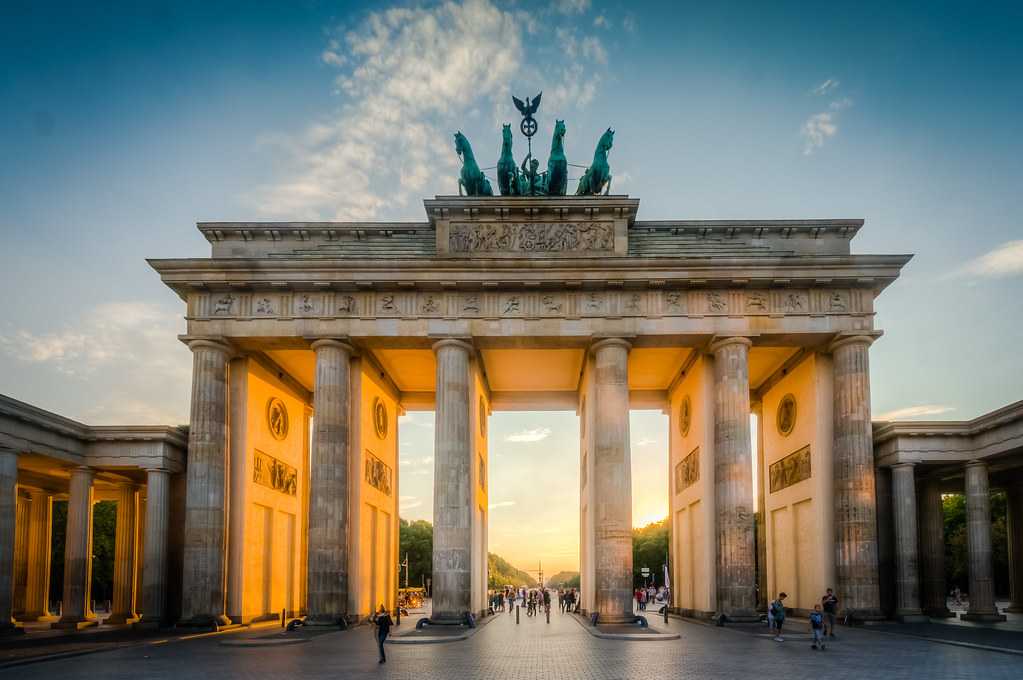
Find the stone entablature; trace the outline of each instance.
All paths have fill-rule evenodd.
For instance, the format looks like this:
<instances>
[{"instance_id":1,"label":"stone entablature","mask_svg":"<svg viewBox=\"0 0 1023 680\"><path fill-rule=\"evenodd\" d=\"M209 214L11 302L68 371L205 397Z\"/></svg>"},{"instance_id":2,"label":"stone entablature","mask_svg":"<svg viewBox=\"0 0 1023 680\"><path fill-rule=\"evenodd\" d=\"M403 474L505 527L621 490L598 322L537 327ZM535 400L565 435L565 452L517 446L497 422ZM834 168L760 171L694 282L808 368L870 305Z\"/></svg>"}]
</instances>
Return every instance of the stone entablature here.
<instances>
[{"instance_id":1,"label":"stone entablature","mask_svg":"<svg viewBox=\"0 0 1023 680\"><path fill-rule=\"evenodd\" d=\"M873 314L873 291L855 288L763 289L726 289L696 290L675 288L659 290L541 290L533 292L520 290L438 291L392 291L280 292L273 290L249 292L193 293L188 296L188 318L193 319L372 319L467 318L471 319L542 318L702 317L869 316Z\"/></svg>"},{"instance_id":2,"label":"stone entablature","mask_svg":"<svg viewBox=\"0 0 1023 680\"><path fill-rule=\"evenodd\" d=\"M88 426L0 394L0 445L22 453L38 454L62 461L70 465L150 469L159 468L175 473L184 469L188 430L184 427L154 426Z\"/></svg>"},{"instance_id":3,"label":"stone entablature","mask_svg":"<svg viewBox=\"0 0 1023 680\"><path fill-rule=\"evenodd\" d=\"M424 202L430 222L201 222L197 226L212 246L212 258L283 258L359 260L500 259L654 258L659 257L823 256L850 255L849 243L863 224L863 220L698 220L636 221L639 200L623 196L536 198L478 198L442 196Z\"/></svg>"},{"instance_id":4,"label":"stone entablature","mask_svg":"<svg viewBox=\"0 0 1023 680\"><path fill-rule=\"evenodd\" d=\"M1008 461L1005 455L1017 452L1023 455L1023 400L968 421L927 421L877 422L873 425L875 457L877 466L889 466L905 463L940 464L959 464L972 460L989 460L995 470L1001 462L1011 467L1023 465L1023 460Z\"/></svg>"}]
</instances>

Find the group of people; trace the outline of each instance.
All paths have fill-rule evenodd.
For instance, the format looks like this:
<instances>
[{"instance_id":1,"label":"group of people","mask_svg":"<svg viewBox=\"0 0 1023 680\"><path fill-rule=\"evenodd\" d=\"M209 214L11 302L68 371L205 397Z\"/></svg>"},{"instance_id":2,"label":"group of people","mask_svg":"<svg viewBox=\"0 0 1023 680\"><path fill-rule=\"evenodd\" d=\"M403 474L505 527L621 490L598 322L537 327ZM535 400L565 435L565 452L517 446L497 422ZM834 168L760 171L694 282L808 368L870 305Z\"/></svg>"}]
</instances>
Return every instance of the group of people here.
<instances>
[{"instance_id":1,"label":"group of people","mask_svg":"<svg viewBox=\"0 0 1023 680\"><path fill-rule=\"evenodd\" d=\"M648 605L658 605L662 606L669 601L669 594L668 589L664 586L657 587L653 585L643 587L639 587L634 590L634 598L640 611L645 611Z\"/></svg>"},{"instance_id":2,"label":"group of people","mask_svg":"<svg viewBox=\"0 0 1023 680\"><path fill-rule=\"evenodd\" d=\"M510 613L514 613L516 604L526 609L527 616L539 615L541 611L545 613L550 611L552 600L551 590L547 588L528 589L524 587L516 589L509 586L501 590L490 592L490 607L493 612L502 612L506 610ZM561 612L573 612L577 610L578 602L578 594L576 589L559 589L556 593L558 605Z\"/></svg>"},{"instance_id":3,"label":"group of people","mask_svg":"<svg viewBox=\"0 0 1023 680\"><path fill-rule=\"evenodd\" d=\"M837 610L839 601L832 588L828 588L820 603L814 605L814 609L809 615L809 623L812 636L812 650L825 650L825 638L835 639L834 629ZM768 608L768 624L775 635L774 639L779 642L783 641L782 631L786 615L784 602L787 597L786 592L780 592L777 598L771 602Z\"/></svg>"}]
</instances>

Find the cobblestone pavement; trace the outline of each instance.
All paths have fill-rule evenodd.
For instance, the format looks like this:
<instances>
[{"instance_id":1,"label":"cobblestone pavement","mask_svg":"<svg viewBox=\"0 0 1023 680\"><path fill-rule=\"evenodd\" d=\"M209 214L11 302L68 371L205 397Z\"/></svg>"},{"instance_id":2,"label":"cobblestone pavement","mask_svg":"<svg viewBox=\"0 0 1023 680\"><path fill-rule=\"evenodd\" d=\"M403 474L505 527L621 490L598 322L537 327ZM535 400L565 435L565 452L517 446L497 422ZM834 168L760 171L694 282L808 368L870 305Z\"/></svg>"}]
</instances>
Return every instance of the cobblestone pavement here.
<instances>
[{"instance_id":1,"label":"cobblestone pavement","mask_svg":"<svg viewBox=\"0 0 1023 680\"><path fill-rule=\"evenodd\" d=\"M524 617L517 626L512 615L499 615L466 641L428 645L387 645L388 664L378 665L370 628L316 635L307 643L282 647L221 647L222 636L135 647L81 657L55 660L0 671L0 677L119 678L295 678L406 678L415 680L489 678L525 679L544 678L632 679L637 678L757 678L766 676L848 678L1018 678L1023 677L1023 657L953 646L859 630L839 629L840 639L823 651L812 651L801 630L790 630L794 637L780 644L767 637L672 619L667 627L682 634L681 640L642 642L598 639L588 634L575 620L554 611L549 625L538 619Z\"/></svg>"}]
</instances>

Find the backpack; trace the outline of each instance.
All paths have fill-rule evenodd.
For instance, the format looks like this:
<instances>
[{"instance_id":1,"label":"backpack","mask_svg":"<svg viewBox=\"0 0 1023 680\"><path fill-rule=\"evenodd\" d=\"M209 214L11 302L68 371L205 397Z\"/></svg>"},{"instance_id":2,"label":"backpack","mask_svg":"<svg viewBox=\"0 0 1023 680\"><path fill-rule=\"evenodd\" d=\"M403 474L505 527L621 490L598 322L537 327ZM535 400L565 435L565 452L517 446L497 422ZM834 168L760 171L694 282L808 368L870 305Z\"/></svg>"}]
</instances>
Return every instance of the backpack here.
<instances>
[{"instance_id":1,"label":"backpack","mask_svg":"<svg viewBox=\"0 0 1023 680\"><path fill-rule=\"evenodd\" d=\"M780 600L776 600L771 603L771 612L775 619L784 619L785 615L785 610L783 605Z\"/></svg>"}]
</instances>

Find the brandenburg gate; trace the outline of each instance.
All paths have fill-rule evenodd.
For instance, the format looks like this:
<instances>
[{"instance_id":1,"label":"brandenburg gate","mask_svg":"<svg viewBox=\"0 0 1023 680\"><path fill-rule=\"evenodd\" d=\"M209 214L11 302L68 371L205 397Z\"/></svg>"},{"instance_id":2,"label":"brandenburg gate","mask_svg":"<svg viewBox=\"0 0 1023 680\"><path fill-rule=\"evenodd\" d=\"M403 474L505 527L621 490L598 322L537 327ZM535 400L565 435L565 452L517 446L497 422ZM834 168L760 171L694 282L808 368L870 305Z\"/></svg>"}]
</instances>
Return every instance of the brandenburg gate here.
<instances>
[{"instance_id":1,"label":"brandenburg gate","mask_svg":"<svg viewBox=\"0 0 1023 680\"><path fill-rule=\"evenodd\" d=\"M425 201L427 221L393 223L199 223L213 249L210 259L151 259L150 264L187 305L187 343L194 357L183 562L182 620L200 623L264 615L273 597L258 571L273 557L266 546L295 555L281 589L303 594L309 623L367 616L377 605L394 606L398 514L397 415L413 409L436 411L433 618L454 619L487 609L488 418L494 410L574 410L580 418L580 513L582 608L608 622L633 618L629 408L660 409L670 417L670 501L675 609L739 621L756 615L758 577L763 598L768 576L792 575L799 586L793 606L807 608L831 584L861 616L880 615L868 356L881 331L874 326L874 301L910 258L902 255L852 255L849 246L862 220L755 221L639 221L636 198L592 195L535 197L443 196ZM262 473L289 478L287 490L251 483ZM751 444L751 413L759 417L758 445Z\"/></svg>"}]
</instances>

